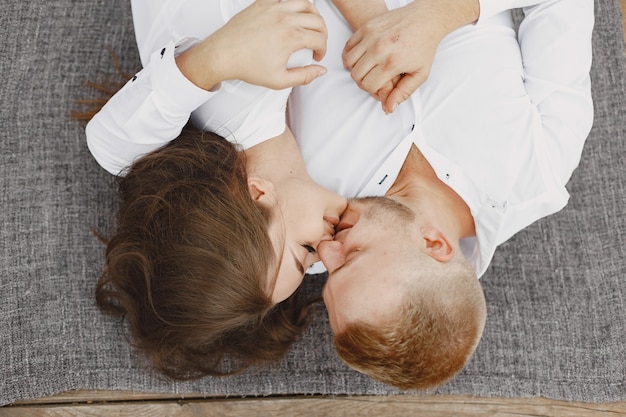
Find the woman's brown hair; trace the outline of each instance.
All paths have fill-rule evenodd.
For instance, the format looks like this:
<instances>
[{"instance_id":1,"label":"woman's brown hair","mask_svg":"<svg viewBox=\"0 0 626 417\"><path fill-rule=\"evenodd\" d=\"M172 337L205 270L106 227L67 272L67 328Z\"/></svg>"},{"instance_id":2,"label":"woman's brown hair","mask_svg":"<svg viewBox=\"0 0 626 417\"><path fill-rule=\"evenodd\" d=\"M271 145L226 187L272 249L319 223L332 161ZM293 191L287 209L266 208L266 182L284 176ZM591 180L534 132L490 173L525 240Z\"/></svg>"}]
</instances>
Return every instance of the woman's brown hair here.
<instances>
[{"instance_id":1,"label":"woman's brown hair","mask_svg":"<svg viewBox=\"0 0 626 417\"><path fill-rule=\"evenodd\" d=\"M127 318L133 344L146 355L157 369L174 379L190 379L208 375L226 375L240 372L253 365L280 359L308 324L307 309L298 305L296 295L275 306L266 290L269 273L276 267L275 251L268 235L270 212L255 203L249 195L244 157L233 144L212 133L185 129L179 137L164 147L137 160L118 181L121 204L117 216L117 229L107 242L105 268L96 288L97 305L106 313Z\"/></svg>"}]
</instances>

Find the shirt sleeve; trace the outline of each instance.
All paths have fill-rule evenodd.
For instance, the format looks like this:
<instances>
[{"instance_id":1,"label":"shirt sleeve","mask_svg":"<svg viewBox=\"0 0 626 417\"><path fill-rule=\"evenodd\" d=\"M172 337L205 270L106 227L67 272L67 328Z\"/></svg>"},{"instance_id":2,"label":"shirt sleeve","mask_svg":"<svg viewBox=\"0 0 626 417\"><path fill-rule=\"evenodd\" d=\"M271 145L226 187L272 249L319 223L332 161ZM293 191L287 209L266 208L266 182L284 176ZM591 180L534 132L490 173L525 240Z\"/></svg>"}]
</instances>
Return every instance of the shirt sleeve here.
<instances>
[{"instance_id":1,"label":"shirt sleeve","mask_svg":"<svg viewBox=\"0 0 626 417\"><path fill-rule=\"evenodd\" d=\"M170 42L166 47L152 54L149 64L112 97L88 124L86 128L87 144L93 156L102 167L114 175L123 175L125 170L139 157L161 147L177 137L190 118L191 112L209 100L215 93L204 90L196 86L181 73L175 62L174 43Z\"/></svg>"},{"instance_id":2,"label":"shirt sleeve","mask_svg":"<svg viewBox=\"0 0 626 417\"><path fill-rule=\"evenodd\" d=\"M541 3L548 0L479 0L480 12L478 23L503 11L517 8L521 8Z\"/></svg>"},{"instance_id":3,"label":"shirt sleeve","mask_svg":"<svg viewBox=\"0 0 626 417\"><path fill-rule=\"evenodd\" d=\"M593 105L591 91L590 73L592 58L592 32L594 24L594 0L553 0L533 6L524 8L524 19L520 26L518 35L524 68L524 84L530 98L540 117L541 123L541 136L537 144L544 147L545 164L558 184L564 186L579 163L585 141L591 129L593 121Z\"/></svg>"},{"instance_id":4,"label":"shirt sleeve","mask_svg":"<svg viewBox=\"0 0 626 417\"><path fill-rule=\"evenodd\" d=\"M548 0L479 0L480 14L477 23L487 19L503 11L538 4ZM402 7L415 0L384 0L388 10L391 10Z\"/></svg>"},{"instance_id":5,"label":"shirt sleeve","mask_svg":"<svg viewBox=\"0 0 626 417\"><path fill-rule=\"evenodd\" d=\"M414 0L385 0L385 4L388 10L393 10L404 6L412 2Z\"/></svg>"}]
</instances>

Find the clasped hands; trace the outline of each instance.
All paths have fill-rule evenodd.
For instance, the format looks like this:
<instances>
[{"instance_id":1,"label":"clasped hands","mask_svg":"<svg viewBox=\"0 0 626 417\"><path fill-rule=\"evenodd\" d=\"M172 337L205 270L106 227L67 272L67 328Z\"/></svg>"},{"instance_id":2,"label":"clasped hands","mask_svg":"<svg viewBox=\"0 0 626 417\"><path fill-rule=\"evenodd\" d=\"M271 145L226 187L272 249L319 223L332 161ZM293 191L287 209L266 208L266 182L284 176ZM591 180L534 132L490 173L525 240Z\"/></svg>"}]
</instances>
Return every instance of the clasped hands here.
<instances>
[{"instance_id":1,"label":"clasped hands","mask_svg":"<svg viewBox=\"0 0 626 417\"><path fill-rule=\"evenodd\" d=\"M315 7L307 0L257 0L248 7L236 15L224 26L196 46L178 56L176 61L182 73L199 87L209 90L224 80L237 79L253 84L275 89L307 84L325 73L326 69L317 63L288 69L287 64L292 53L302 49L312 49L314 61L320 61L326 53L327 30L324 20ZM344 64L359 87L381 102L383 111L390 114L427 79L439 42L451 31L478 18L478 0L417 0L397 9L388 11L383 0L359 0L356 8L353 0L333 0L355 31L345 46L342 58Z\"/></svg>"}]
</instances>

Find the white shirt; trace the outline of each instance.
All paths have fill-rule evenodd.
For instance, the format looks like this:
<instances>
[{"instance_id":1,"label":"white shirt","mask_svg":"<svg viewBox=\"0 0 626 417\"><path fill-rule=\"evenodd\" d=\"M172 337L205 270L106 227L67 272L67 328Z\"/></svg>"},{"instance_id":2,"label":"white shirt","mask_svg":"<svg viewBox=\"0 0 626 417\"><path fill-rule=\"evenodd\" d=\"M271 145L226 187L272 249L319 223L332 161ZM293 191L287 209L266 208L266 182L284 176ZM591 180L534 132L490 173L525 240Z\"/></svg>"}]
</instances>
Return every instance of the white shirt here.
<instances>
[{"instance_id":1,"label":"white shirt","mask_svg":"<svg viewBox=\"0 0 626 417\"><path fill-rule=\"evenodd\" d=\"M475 220L476 237L461 242L462 250L480 276L485 272L497 246L531 223L563 208L569 199L565 185L579 162L584 142L591 127L593 115L589 77L593 20L593 1L588 0L546 1L524 10L526 15L517 39L509 11L489 16L486 12L499 10L481 3L481 18L477 24L465 26L446 37L439 46L428 81L391 115L383 115L379 103L360 90L342 68L341 51L351 32L348 26L327 1L316 2L329 28L329 49L322 64L329 68L328 74L310 85L294 89L290 102L290 125L298 142L311 176L322 185L348 196L384 195L393 183L412 144L416 144L441 179L461 196L468 205ZM403 5L403 1L387 1L389 7Z\"/></svg>"},{"instance_id":2,"label":"white shirt","mask_svg":"<svg viewBox=\"0 0 626 417\"><path fill-rule=\"evenodd\" d=\"M323 63L330 71L308 86L295 88L290 101L290 125L299 143L310 175L319 183L346 196L384 195L393 183L412 144L416 144L439 176L467 202L476 223L476 237L462 242L462 249L480 276L484 273L497 246L521 229L540 218L560 210L569 199L565 186L578 161L593 118L589 80L593 0L533 1L542 4L527 8L518 43L509 14L496 12L523 3L518 0L482 0L480 21L453 32L441 42L428 81L390 116L383 115L380 104L357 87L341 65L341 51L351 32L328 0L315 1L329 28L328 51ZM182 76L174 63L174 42L189 37L204 38L203 3L217 7L217 2L186 0L186 10L176 5L179 15L169 8L152 26L138 16L140 0L134 0L133 7L137 37L145 69L106 105L87 127L88 143L97 161L111 172L118 173L140 155L159 147L176 137L193 111L193 121L202 128L237 133L229 137L246 147L277 135L263 129L284 107L284 92L264 91L271 106L266 103L237 112L239 103L256 103L257 95L247 93L242 83L212 93L200 90ZM231 103L214 126L203 123L225 103ZM402 6L405 2L388 0L388 7ZM150 45L142 48L142 39L158 39ZM224 22L233 15L213 13ZM236 129L261 133L249 137ZM160 0L167 7L178 1ZM225 116L233 110L235 123ZM149 50L155 51L146 66ZM271 107L271 117L262 114ZM161 55L162 43L169 45Z\"/></svg>"}]
</instances>

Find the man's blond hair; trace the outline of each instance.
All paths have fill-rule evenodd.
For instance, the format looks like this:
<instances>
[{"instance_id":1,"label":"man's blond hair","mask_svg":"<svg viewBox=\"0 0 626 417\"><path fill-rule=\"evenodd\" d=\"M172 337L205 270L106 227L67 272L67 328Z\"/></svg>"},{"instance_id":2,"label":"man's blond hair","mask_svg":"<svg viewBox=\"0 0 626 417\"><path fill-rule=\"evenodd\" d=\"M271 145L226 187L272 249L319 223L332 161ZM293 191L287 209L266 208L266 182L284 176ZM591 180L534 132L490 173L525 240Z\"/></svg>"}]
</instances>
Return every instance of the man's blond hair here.
<instances>
[{"instance_id":1,"label":"man's blond hair","mask_svg":"<svg viewBox=\"0 0 626 417\"><path fill-rule=\"evenodd\" d=\"M483 294L475 272L461 254L446 264L436 263L435 267L424 267L424 261L419 264L422 270L418 272L421 276L412 276L406 287L406 292L396 310L381 323L351 322L334 338L338 354L349 366L379 381L405 390L433 388L447 381L463 368L477 346L483 331L486 315L486 307ZM416 272L415 263L411 262L411 269Z\"/></svg>"}]
</instances>

